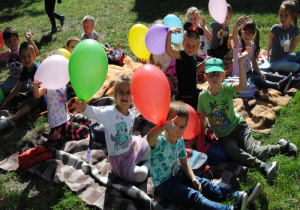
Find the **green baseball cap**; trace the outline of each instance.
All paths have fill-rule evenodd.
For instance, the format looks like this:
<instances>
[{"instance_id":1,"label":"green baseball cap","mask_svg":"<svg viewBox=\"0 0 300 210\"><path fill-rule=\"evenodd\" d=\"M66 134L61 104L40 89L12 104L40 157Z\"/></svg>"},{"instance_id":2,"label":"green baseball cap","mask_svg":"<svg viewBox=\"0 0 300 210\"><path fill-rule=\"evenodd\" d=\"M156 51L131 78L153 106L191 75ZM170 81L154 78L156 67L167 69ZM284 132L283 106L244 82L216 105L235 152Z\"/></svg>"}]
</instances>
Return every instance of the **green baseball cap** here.
<instances>
[{"instance_id":1,"label":"green baseball cap","mask_svg":"<svg viewBox=\"0 0 300 210\"><path fill-rule=\"evenodd\" d=\"M223 61L220 59L216 58L212 58L208 60L205 63L205 72L206 74L212 72L224 72Z\"/></svg>"}]
</instances>

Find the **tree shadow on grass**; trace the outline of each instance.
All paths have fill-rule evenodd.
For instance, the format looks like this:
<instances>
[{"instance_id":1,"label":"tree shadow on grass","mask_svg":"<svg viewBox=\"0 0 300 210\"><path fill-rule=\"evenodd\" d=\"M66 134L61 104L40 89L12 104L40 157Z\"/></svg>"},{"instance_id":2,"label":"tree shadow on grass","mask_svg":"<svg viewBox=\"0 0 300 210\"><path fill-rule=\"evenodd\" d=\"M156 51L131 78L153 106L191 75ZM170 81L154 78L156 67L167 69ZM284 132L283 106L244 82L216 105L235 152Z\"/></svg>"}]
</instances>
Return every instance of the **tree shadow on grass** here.
<instances>
[{"instance_id":1,"label":"tree shadow on grass","mask_svg":"<svg viewBox=\"0 0 300 210\"><path fill-rule=\"evenodd\" d=\"M204 11L208 12L208 4L209 0L201 0L203 1L195 0L184 1L180 0L165 0L167 1L157 0L148 1L140 0L136 0L134 8L132 10L138 13L137 20L145 22L153 22L158 19L162 19L164 17L169 14L185 13L189 7L194 6ZM260 14L271 13L277 14L282 0L263 0L265 1L257 0L246 0L242 1L238 0L228 0L227 2L231 5L233 9L233 13L238 12L249 14L256 13Z\"/></svg>"},{"instance_id":2,"label":"tree shadow on grass","mask_svg":"<svg viewBox=\"0 0 300 210\"><path fill-rule=\"evenodd\" d=\"M29 0L25 1L19 0L9 0L5 1L1 1L0 6L0 23L3 23L8 22L19 17L22 17L26 12L26 15L29 15L35 17L46 13L44 11L40 11L36 9L33 7L31 7L33 3L38 2L40 1L38 0ZM22 8L22 10L17 10L20 8ZM22 13L20 12L18 11L22 11Z\"/></svg>"}]
</instances>

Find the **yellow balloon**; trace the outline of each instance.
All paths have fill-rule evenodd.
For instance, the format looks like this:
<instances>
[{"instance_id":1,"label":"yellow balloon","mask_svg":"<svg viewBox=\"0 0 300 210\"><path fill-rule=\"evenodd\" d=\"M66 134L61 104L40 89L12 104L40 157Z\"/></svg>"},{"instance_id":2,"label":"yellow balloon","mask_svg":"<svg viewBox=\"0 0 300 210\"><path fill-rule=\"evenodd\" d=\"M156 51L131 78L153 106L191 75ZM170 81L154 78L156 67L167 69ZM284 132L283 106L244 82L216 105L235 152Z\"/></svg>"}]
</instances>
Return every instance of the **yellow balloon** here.
<instances>
[{"instance_id":1,"label":"yellow balloon","mask_svg":"<svg viewBox=\"0 0 300 210\"><path fill-rule=\"evenodd\" d=\"M63 48L61 48L57 50L61 53L63 53L61 54L69 60L70 59L70 55L71 55L69 51Z\"/></svg>"},{"instance_id":2,"label":"yellow balloon","mask_svg":"<svg viewBox=\"0 0 300 210\"><path fill-rule=\"evenodd\" d=\"M128 37L129 46L131 50L137 58L139 58L147 60L150 58L150 53L147 48L145 42L146 32L147 34L148 29L145 25L141 24L136 24L131 28L129 32Z\"/></svg>"}]
</instances>

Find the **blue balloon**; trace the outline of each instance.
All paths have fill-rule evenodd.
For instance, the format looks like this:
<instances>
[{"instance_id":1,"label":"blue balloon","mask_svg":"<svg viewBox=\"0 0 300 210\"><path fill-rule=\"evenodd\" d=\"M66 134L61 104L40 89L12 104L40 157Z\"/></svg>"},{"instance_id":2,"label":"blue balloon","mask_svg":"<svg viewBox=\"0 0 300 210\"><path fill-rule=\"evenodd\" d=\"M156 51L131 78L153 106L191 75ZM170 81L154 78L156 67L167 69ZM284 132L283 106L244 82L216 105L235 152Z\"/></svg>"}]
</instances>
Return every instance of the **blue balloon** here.
<instances>
[{"instance_id":1,"label":"blue balloon","mask_svg":"<svg viewBox=\"0 0 300 210\"><path fill-rule=\"evenodd\" d=\"M182 29L182 32L179 34L172 34L171 36L171 40L173 43L180 44L182 40L183 34L183 27L182 23L179 18L175 15L174 14L170 14L166 16L165 17L163 20L164 23L170 28L178 27Z\"/></svg>"}]
</instances>

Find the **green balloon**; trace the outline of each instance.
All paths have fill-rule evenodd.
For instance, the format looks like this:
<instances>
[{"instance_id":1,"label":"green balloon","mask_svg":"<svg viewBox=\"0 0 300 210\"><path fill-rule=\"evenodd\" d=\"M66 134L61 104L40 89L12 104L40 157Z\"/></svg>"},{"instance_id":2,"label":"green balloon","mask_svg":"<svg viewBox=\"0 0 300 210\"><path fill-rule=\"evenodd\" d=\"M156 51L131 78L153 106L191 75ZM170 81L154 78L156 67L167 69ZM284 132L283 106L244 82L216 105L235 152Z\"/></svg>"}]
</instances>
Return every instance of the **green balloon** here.
<instances>
[{"instance_id":1,"label":"green balloon","mask_svg":"<svg viewBox=\"0 0 300 210\"><path fill-rule=\"evenodd\" d=\"M86 39L78 43L74 49L70 57L69 64L69 70L70 80L77 97L81 100L87 101L100 89L104 82L106 78L108 69L108 61L106 53L103 47L100 43L95 40L90 39Z\"/></svg>"},{"instance_id":2,"label":"green balloon","mask_svg":"<svg viewBox=\"0 0 300 210\"><path fill-rule=\"evenodd\" d=\"M0 86L0 103L1 105L4 99L4 94L2 88Z\"/></svg>"}]
</instances>

